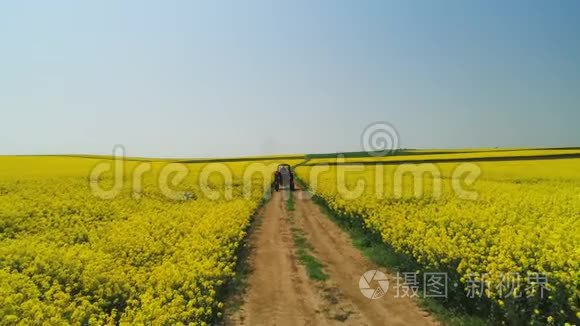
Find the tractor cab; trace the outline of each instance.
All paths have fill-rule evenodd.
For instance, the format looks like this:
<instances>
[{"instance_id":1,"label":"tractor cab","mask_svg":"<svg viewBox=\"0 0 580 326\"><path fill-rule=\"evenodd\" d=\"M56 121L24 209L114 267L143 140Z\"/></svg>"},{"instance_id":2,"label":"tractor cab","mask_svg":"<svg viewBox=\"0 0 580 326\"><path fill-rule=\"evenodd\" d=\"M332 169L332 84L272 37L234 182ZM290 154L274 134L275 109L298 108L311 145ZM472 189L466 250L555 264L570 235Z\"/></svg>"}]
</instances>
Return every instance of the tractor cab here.
<instances>
[{"instance_id":1,"label":"tractor cab","mask_svg":"<svg viewBox=\"0 0 580 326\"><path fill-rule=\"evenodd\" d=\"M295 190L294 181L294 175L291 166L288 164L279 164L274 174L274 182L273 186L276 191L278 191L281 189L289 189L293 192Z\"/></svg>"}]
</instances>

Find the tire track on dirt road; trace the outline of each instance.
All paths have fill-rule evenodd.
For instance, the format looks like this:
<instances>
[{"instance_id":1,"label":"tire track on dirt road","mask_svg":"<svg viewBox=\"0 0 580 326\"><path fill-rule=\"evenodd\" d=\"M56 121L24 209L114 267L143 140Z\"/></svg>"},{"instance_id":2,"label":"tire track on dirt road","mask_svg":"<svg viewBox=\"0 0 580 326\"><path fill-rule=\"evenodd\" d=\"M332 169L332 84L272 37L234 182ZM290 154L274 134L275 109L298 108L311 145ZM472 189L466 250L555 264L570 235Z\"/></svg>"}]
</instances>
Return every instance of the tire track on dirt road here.
<instances>
[{"instance_id":1,"label":"tire track on dirt road","mask_svg":"<svg viewBox=\"0 0 580 326\"><path fill-rule=\"evenodd\" d=\"M243 296L243 303L237 311L226 314L226 325L420 325L431 325L435 324L430 316L419 309L413 300L384 297L378 300L370 300L362 295L358 286L359 279L365 271L376 268L358 250L353 247L348 236L326 217L314 203L297 191L295 212L286 212L283 192L274 192L271 199L260 211L258 217L262 222L252 233L249 238L251 249L248 264L251 270ZM294 226L300 228L312 247L312 254L325 265L324 269L329 278L325 281L315 281L310 279L304 266L298 263L289 219L291 214Z\"/></svg>"},{"instance_id":2,"label":"tire track on dirt road","mask_svg":"<svg viewBox=\"0 0 580 326\"><path fill-rule=\"evenodd\" d=\"M370 270L384 270L375 265L353 246L349 236L343 231L321 211L320 207L313 202L304 192L296 192L296 214L295 219L305 233L308 240L316 252L316 256L325 266L325 271L330 276L326 286L340 292L342 296L352 303L368 325L438 325L435 319L427 312L421 310L413 299L406 297L397 298L395 289L396 279L393 275L386 274L390 284L390 290L382 298L374 300L369 299L362 295L359 286L359 280L362 274Z\"/></svg>"},{"instance_id":3,"label":"tire track on dirt road","mask_svg":"<svg viewBox=\"0 0 580 326\"><path fill-rule=\"evenodd\" d=\"M226 325L318 325L323 323L316 309L322 304L303 267L298 265L294 252L292 235L286 217L282 192L275 192L271 200L261 209L259 216L261 223L250 237L251 252L248 263L252 272L248 279L247 287L243 297L244 302L238 311L226 318Z\"/></svg>"}]
</instances>

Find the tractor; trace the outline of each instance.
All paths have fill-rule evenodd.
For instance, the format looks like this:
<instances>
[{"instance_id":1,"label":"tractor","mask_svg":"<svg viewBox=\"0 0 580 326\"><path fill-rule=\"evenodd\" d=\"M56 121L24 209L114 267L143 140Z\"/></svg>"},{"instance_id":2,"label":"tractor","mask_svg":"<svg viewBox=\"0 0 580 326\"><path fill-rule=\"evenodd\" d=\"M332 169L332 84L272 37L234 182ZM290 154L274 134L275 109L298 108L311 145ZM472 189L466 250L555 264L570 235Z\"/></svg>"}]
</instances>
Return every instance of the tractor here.
<instances>
[{"instance_id":1,"label":"tractor","mask_svg":"<svg viewBox=\"0 0 580 326\"><path fill-rule=\"evenodd\" d=\"M279 164L277 169L274 173L274 180L273 187L275 191L279 191L281 189L290 189L291 192L295 190L294 178L294 174L289 164Z\"/></svg>"}]
</instances>

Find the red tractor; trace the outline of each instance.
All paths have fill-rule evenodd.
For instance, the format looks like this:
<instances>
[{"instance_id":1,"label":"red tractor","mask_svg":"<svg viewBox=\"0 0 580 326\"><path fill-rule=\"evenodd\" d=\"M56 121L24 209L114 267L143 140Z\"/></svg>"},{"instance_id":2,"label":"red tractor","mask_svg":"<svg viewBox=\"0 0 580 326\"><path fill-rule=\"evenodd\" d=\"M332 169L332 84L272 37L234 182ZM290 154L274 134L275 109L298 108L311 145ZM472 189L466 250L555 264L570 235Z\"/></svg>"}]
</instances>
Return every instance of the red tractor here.
<instances>
[{"instance_id":1,"label":"red tractor","mask_svg":"<svg viewBox=\"0 0 580 326\"><path fill-rule=\"evenodd\" d=\"M281 189L289 189L294 192L295 188L294 179L294 174L289 164L279 164L274 174L274 180L273 187L277 192Z\"/></svg>"}]
</instances>

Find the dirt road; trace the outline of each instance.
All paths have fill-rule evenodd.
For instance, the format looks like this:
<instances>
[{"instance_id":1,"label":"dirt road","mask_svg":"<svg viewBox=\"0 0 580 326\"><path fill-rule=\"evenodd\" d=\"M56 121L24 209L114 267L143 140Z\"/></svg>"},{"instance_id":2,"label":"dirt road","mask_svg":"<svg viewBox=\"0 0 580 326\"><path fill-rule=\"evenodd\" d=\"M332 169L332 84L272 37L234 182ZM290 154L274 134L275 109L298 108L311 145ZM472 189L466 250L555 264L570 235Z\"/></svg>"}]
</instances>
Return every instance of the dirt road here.
<instances>
[{"instance_id":1,"label":"dirt road","mask_svg":"<svg viewBox=\"0 0 580 326\"><path fill-rule=\"evenodd\" d=\"M287 212L283 192L274 193L273 197L260 211L260 225L249 237L252 248L249 259L251 271L241 307L226 318L226 324L231 325L432 325L436 324L429 314L420 310L411 298L394 298L390 292L380 299L372 300L364 297L359 288L359 279L364 272L377 268L356 249L352 245L348 235L341 230L310 200L299 191L295 192L295 211ZM312 247L312 253L324 266L324 271L330 277L324 281L314 281L309 278L305 268L298 261L290 224L290 216L296 228L300 229ZM389 276L390 283L395 284L394 277Z\"/></svg>"}]
</instances>

